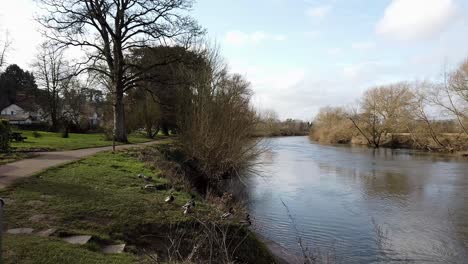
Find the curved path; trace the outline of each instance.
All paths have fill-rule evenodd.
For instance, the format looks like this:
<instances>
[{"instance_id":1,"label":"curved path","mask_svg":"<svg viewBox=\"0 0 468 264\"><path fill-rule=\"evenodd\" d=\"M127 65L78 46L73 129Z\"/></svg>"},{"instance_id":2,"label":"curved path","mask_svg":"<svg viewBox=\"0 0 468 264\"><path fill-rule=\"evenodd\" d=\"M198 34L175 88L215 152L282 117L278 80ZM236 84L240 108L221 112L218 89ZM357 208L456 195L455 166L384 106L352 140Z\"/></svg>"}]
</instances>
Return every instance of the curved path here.
<instances>
[{"instance_id":1,"label":"curved path","mask_svg":"<svg viewBox=\"0 0 468 264\"><path fill-rule=\"evenodd\" d=\"M71 162L90 156L103 151L108 151L112 150L112 146L106 146L108 147L91 148L67 151L47 152L39 152L38 155L32 158L22 160L0 166L0 190L12 184L17 179L30 176L49 168ZM116 150L126 149L136 147L141 147L158 143L158 141L145 142L147 143L136 144L120 145L116 146Z\"/></svg>"}]
</instances>

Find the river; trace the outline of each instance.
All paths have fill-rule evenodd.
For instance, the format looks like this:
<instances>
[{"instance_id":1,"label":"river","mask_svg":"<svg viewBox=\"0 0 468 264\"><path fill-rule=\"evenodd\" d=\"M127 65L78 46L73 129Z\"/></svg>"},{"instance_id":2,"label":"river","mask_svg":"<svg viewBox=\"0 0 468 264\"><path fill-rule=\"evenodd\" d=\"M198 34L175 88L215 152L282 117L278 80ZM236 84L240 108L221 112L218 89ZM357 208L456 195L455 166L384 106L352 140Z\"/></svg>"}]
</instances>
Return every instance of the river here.
<instances>
[{"instance_id":1,"label":"river","mask_svg":"<svg viewBox=\"0 0 468 264\"><path fill-rule=\"evenodd\" d=\"M302 251L298 243L299 236L304 246L316 255L330 259L337 263L468 263L468 159L401 150L382 149L376 150L360 147L319 145L305 137L266 138L269 150L261 156L262 165L257 166L257 173L248 179L249 207L256 231L268 239L274 241L295 255L300 255Z\"/></svg>"}]
</instances>

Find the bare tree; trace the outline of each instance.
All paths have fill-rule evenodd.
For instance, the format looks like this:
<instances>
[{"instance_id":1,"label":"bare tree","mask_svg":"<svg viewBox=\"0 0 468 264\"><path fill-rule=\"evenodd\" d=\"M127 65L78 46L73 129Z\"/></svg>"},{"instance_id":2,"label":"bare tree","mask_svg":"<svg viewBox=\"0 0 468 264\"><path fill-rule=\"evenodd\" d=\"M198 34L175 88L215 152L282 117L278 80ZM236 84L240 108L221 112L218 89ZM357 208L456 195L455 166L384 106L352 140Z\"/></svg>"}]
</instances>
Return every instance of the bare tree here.
<instances>
[{"instance_id":1,"label":"bare tree","mask_svg":"<svg viewBox=\"0 0 468 264\"><path fill-rule=\"evenodd\" d=\"M441 133L434 128L434 123L431 119L428 113L428 108L432 108L436 107L429 98L430 91L434 89L433 87L435 84L428 82L421 82L416 84L413 90L414 95L414 99L412 105L413 110L413 115L414 124L408 124L408 130L413 141L419 148L423 147L429 150L433 150L433 148L429 142L426 142L426 138L430 138L436 144L436 148L446 149L451 148L441 140L439 134ZM420 122L423 125L419 125Z\"/></svg>"},{"instance_id":2,"label":"bare tree","mask_svg":"<svg viewBox=\"0 0 468 264\"><path fill-rule=\"evenodd\" d=\"M191 8L193 0L167 0L159 1L137 0L37 0L41 5L47 14L37 19L46 29L45 35L58 44L64 46L75 46L87 50L87 59L81 63L86 70L100 73L108 79L110 89L113 95L114 128L116 140L126 142L127 138L125 126L124 93L135 87L144 76L145 68L138 71L131 70L134 66L126 57L132 49L145 47L172 42L182 39L186 40L204 33L191 17L182 14Z\"/></svg>"},{"instance_id":3,"label":"bare tree","mask_svg":"<svg viewBox=\"0 0 468 264\"><path fill-rule=\"evenodd\" d=\"M6 62L6 60L7 52L8 52L10 48L12 43L9 37L8 31L6 34L5 32L5 37L4 39L0 39L0 69L3 67Z\"/></svg>"},{"instance_id":4,"label":"bare tree","mask_svg":"<svg viewBox=\"0 0 468 264\"><path fill-rule=\"evenodd\" d=\"M51 127L52 131L56 131L59 127L59 123L62 115L62 101L61 96L71 81L72 76L72 72L67 62L64 58L64 50L51 45L48 43L43 43L41 46L33 65L35 77L38 82L39 88L42 88L45 92L46 101L45 108L46 112L48 115L52 124Z\"/></svg>"},{"instance_id":5,"label":"bare tree","mask_svg":"<svg viewBox=\"0 0 468 264\"><path fill-rule=\"evenodd\" d=\"M392 85L376 87L365 92L360 104L360 109L355 109L349 117L356 128L366 140L368 144L376 148L380 147L383 139L389 133L394 133L402 129L401 124L402 118L405 118L411 114L410 108L413 96L407 83L398 83Z\"/></svg>"},{"instance_id":6,"label":"bare tree","mask_svg":"<svg viewBox=\"0 0 468 264\"><path fill-rule=\"evenodd\" d=\"M468 136L468 57L459 67L456 71L451 74L444 88L448 98L449 103L449 109L451 109L451 112L455 114L457 120L463 132Z\"/></svg>"}]
</instances>

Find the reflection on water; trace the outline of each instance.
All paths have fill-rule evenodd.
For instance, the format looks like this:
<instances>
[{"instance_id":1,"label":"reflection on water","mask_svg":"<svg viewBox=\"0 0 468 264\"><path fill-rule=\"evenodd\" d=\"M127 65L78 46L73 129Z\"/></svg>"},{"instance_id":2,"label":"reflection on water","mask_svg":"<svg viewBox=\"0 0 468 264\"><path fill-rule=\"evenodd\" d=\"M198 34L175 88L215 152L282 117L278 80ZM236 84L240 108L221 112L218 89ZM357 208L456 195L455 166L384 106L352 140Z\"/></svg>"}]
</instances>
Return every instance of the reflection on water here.
<instances>
[{"instance_id":1,"label":"reflection on water","mask_svg":"<svg viewBox=\"0 0 468 264\"><path fill-rule=\"evenodd\" d=\"M256 226L261 234L298 254L297 236L293 230L285 208L280 201L284 201L293 215L303 240L310 248L319 249L322 253L335 255L340 263L429 263L468 263L468 160L451 157L418 153L405 150L393 150L387 149L375 150L359 147L325 146L310 142L307 137L269 138L270 150L262 157L263 165L259 168L260 172L249 180L250 208L255 219ZM384 242L375 234L379 232L384 235Z\"/></svg>"}]
</instances>

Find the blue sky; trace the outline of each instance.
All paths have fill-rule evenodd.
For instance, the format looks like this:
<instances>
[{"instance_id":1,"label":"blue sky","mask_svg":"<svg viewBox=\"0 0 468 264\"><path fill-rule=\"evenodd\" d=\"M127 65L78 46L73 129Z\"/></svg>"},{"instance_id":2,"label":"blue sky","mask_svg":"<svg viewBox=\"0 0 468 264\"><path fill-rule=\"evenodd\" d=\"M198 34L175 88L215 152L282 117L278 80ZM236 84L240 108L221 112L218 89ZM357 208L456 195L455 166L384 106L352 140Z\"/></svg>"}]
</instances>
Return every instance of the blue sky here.
<instances>
[{"instance_id":1,"label":"blue sky","mask_svg":"<svg viewBox=\"0 0 468 264\"><path fill-rule=\"evenodd\" d=\"M193 16L208 30L210 39L216 40L232 70L246 76L251 82L255 94L254 105L259 108L276 110L282 119L288 117L311 120L320 107L330 105L346 105L354 103L366 88L375 85L398 81L437 78L446 64L453 67L468 56L468 0L331 0L327 1L313 0L198 0L193 9ZM35 10L32 0L2 0L0 14L0 25L9 30L15 42L15 49L10 58L10 62L15 62L27 68L40 38L31 17Z\"/></svg>"}]
</instances>

